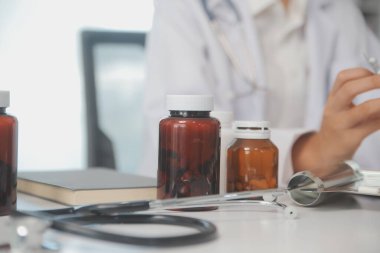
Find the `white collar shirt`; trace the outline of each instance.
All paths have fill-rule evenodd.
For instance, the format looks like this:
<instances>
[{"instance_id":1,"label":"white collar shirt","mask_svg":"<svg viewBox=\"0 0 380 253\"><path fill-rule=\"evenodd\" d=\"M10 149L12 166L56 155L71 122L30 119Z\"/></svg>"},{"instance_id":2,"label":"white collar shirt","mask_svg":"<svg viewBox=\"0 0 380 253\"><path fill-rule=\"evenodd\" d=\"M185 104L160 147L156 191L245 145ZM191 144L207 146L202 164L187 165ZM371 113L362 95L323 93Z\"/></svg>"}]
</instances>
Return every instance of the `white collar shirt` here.
<instances>
[{"instance_id":1,"label":"white collar shirt","mask_svg":"<svg viewBox=\"0 0 380 253\"><path fill-rule=\"evenodd\" d=\"M304 117L307 91L308 75L307 71L308 67L307 52L305 34L306 12L307 0L290 0L289 5L286 10L280 0L250 0L251 11L258 34L260 48L262 53L265 73L266 83L268 89L265 115L266 119L270 121L272 127L283 128L287 128L302 127L304 123Z\"/></svg>"}]
</instances>

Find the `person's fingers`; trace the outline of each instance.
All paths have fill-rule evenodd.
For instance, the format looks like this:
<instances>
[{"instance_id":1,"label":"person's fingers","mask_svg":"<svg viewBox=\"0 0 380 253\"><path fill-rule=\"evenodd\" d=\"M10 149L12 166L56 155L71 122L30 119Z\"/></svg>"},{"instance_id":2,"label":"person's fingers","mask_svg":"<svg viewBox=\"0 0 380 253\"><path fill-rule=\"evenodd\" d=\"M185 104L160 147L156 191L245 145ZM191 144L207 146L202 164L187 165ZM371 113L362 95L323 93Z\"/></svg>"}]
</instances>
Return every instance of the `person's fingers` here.
<instances>
[{"instance_id":1,"label":"person's fingers","mask_svg":"<svg viewBox=\"0 0 380 253\"><path fill-rule=\"evenodd\" d=\"M371 134L377 131L378 130L380 130L380 118L378 118L370 121L354 129L354 133L353 134L358 136L356 137L360 139L361 140L362 140Z\"/></svg>"},{"instance_id":2,"label":"person's fingers","mask_svg":"<svg viewBox=\"0 0 380 253\"><path fill-rule=\"evenodd\" d=\"M359 79L349 81L342 85L338 92L335 93L335 96L330 99L329 104L333 110L339 111L346 108L351 105L354 98L359 95L363 93L371 90L380 88L380 75L372 75Z\"/></svg>"},{"instance_id":3,"label":"person's fingers","mask_svg":"<svg viewBox=\"0 0 380 253\"><path fill-rule=\"evenodd\" d=\"M351 68L353 69L349 69L341 71L337 76L335 83L330 92L330 95L334 96L338 91L346 82L362 78L373 75L373 73L367 69L363 68Z\"/></svg>"},{"instance_id":4,"label":"person's fingers","mask_svg":"<svg viewBox=\"0 0 380 253\"><path fill-rule=\"evenodd\" d=\"M365 125L377 120L380 119L380 98L369 100L361 104L357 105L353 107L349 110L341 113L337 115L337 121L339 121L343 128L348 128Z\"/></svg>"}]
</instances>

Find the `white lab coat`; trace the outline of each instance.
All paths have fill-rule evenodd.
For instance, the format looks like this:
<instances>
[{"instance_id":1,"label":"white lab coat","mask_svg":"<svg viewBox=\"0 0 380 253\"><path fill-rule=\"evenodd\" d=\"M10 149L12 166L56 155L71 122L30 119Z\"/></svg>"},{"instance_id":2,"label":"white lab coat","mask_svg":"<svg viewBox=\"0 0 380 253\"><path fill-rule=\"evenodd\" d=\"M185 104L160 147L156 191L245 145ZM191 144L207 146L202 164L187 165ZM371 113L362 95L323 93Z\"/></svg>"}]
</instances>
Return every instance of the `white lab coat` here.
<instances>
[{"instance_id":1,"label":"white lab coat","mask_svg":"<svg viewBox=\"0 0 380 253\"><path fill-rule=\"evenodd\" d=\"M147 152L152 155L153 159L146 159L140 171L141 174L156 175L158 140L158 124L160 119L168 114L165 108L165 94L213 94L215 98L215 110L233 110L236 120L265 120L265 91L261 90L250 92L249 86L231 65L209 25L207 17L199 0L158 0L152 29L148 39L147 74L145 107ZM292 172L290 153L292 145L300 134L319 128L325 102L330 88L338 72L349 67L367 66L360 53L365 52L372 56L380 57L380 47L376 38L368 29L360 12L351 0L310 0L307 12L306 38L309 61L309 82L307 86L306 112L304 124L298 129L272 129L272 140L280 149L279 166L279 177L280 185L285 185ZM244 65L250 56L255 65L254 74L258 85L263 88L266 84L261 55L253 18L247 1L233 0L241 15L243 34L236 28L238 24L230 18L233 14L224 0L209 0L210 7L220 20L224 32L233 46L235 53ZM375 133L364 141L354 158L364 167L369 168L380 168L380 133ZM366 97L361 96L357 100L363 100L372 97L380 97L380 92L369 92ZM251 52L242 49L242 43L246 43ZM236 97L235 95L247 91L248 95Z\"/></svg>"}]
</instances>

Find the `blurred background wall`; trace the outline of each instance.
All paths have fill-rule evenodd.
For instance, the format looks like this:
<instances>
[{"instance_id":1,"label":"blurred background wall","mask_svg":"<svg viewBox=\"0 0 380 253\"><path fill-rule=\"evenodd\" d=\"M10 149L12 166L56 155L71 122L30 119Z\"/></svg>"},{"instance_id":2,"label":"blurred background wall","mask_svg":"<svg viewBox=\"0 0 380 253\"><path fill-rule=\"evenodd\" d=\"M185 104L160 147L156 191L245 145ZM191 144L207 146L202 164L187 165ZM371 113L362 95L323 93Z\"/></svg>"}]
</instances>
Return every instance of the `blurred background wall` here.
<instances>
[{"instance_id":1,"label":"blurred background wall","mask_svg":"<svg viewBox=\"0 0 380 253\"><path fill-rule=\"evenodd\" d=\"M153 0L0 0L0 90L11 90L11 106L7 111L19 118L19 170L74 168L86 166L84 100L80 45L78 33L85 28L120 30L149 31L152 20L153 10Z\"/></svg>"}]
</instances>

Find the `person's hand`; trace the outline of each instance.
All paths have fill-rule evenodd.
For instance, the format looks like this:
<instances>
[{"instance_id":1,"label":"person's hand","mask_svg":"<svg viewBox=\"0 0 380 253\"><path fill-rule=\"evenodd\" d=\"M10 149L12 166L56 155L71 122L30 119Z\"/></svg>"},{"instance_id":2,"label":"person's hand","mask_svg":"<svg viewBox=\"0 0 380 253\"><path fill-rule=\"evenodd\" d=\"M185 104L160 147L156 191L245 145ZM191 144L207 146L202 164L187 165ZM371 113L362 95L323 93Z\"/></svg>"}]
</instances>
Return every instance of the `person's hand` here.
<instances>
[{"instance_id":1,"label":"person's hand","mask_svg":"<svg viewBox=\"0 0 380 253\"><path fill-rule=\"evenodd\" d=\"M324 109L324 113L321 126L318 132L306 134L300 137L294 144L292 154L293 164L295 171L308 170L319 176L326 175L344 160L351 159L355 152L366 137L380 128L380 98L369 100L357 105L353 104L353 99L357 96L363 93L371 90L380 88L380 75L375 75L371 72L362 68L355 68L340 72L330 93Z\"/></svg>"}]
</instances>

